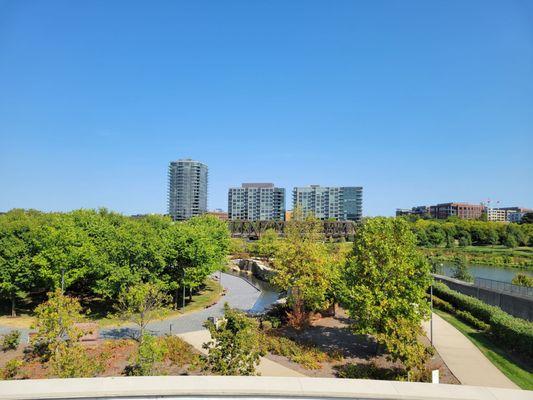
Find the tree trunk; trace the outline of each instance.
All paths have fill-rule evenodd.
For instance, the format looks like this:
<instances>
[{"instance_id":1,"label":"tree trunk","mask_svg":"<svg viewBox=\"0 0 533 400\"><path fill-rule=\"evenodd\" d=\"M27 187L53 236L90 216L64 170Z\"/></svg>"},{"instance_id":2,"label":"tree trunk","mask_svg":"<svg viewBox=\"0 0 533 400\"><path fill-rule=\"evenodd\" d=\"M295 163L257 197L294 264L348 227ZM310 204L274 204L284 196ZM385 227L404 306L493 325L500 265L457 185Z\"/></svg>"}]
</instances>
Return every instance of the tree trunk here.
<instances>
[{"instance_id":1,"label":"tree trunk","mask_svg":"<svg viewBox=\"0 0 533 400\"><path fill-rule=\"evenodd\" d=\"M192 301L192 289L193 288L189 287L189 301Z\"/></svg>"},{"instance_id":2,"label":"tree trunk","mask_svg":"<svg viewBox=\"0 0 533 400\"><path fill-rule=\"evenodd\" d=\"M16 303L16 299L14 295L11 298L11 315L12 317L16 317L16 308L15 310Z\"/></svg>"}]
</instances>

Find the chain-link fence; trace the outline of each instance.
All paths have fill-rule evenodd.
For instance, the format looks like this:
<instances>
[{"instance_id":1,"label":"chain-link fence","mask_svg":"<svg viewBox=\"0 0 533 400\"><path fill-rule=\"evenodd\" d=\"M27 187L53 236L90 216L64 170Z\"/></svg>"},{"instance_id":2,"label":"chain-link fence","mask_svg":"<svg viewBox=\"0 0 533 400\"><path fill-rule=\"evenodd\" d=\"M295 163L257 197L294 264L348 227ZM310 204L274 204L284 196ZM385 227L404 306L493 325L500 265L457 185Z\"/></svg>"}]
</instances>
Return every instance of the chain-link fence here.
<instances>
[{"instance_id":1,"label":"chain-link fence","mask_svg":"<svg viewBox=\"0 0 533 400\"><path fill-rule=\"evenodd\" d=\"M497 290L505 292L510 293L516 294L524 296L533 297L533 287L528 287L516 285L510 283L493 280L489 279L481 278L476 277L475 280L474 285L478 287Z\"/></svg>"}]
</instances>

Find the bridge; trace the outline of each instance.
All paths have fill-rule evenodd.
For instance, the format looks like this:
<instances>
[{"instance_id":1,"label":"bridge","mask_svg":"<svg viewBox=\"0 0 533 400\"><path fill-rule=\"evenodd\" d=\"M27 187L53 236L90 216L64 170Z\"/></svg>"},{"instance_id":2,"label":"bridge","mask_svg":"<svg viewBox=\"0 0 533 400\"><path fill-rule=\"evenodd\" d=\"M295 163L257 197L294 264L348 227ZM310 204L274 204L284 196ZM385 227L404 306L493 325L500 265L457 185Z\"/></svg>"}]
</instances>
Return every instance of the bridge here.
<instances>
[{"instance_id":1,"label":"bridge","mask_svg":"<svg viewBox=\"0 0 533 400\"><path fill-rule=\"evenodd\" d=\"M265 220L261 221L239 220L229 220L228 224L232 237L250 239L254 240L259 239L266 230L271 229L275 230L279 235L283 235L287 221L279 221ZM352 221L322 221L324 229L323 231L326 238L340 239L339 238L351 239L355 233L356 222Z\"/></svg>"}]
</instances>

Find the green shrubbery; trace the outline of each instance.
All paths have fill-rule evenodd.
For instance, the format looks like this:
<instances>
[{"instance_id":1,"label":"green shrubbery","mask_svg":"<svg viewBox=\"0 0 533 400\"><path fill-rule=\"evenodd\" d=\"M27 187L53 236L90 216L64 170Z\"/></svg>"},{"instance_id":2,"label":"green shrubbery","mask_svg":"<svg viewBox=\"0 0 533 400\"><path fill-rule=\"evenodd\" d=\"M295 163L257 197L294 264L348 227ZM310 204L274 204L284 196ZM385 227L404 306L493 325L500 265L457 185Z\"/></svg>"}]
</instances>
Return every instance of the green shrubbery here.
<instances>
[{"instance_id":1,"label":"green shrubbery","mask_svg":"<svg viewBox=\"0 0 533 400\"><path fill-rule=\"evenodd\" d=\"M448 302L454 307L470 314L490 326L489 332L496 343L509 350L519 353L528 358L533 359L533 323L519 318L514 317L506 313L497 307L489 305L477 299L457 292L450 289L444 284L440 282L436 282L433 287L434 293L444 300Z\"/></svg>"},{"instance_id":2,"label":"green shrubbery","mask_svg":"<svg viewBox=\"0 0 533 400\"><path fill-rule=\"evenodd\" d=\"M14 330L4 335L3 334L2 340L0 346L1 350L5 352L10 350L14 350L17 349L18 345L20 344L21 332L18 330Z\"/></svg>"},{"instance_id":3,"label":"green shrubbery","mask_svg":"<svg viewBox=\"0 0 533 400\"><path fill-rule=\"evenodd\" d=\"M491 328L488 324L482 321L475 317L467 311L455 309L451 304L433 295L433 306L436 308L455 315L460 319L461 319L477 329L483 331L487 331Z\"/></svg>"}]
</instances>

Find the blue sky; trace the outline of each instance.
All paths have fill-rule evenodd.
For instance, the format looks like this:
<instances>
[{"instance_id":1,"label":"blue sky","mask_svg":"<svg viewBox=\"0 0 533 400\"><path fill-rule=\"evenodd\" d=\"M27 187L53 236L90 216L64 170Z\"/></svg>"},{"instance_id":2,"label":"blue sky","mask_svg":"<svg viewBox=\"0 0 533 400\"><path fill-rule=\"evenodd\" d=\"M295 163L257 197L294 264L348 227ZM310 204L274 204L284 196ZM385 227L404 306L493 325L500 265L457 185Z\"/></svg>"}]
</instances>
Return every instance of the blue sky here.
<instances>
[{"instance_id":1,"label":"blue sky","mask_svg":"<svg viewBox=\"0 0 533 400\"><path fill-rule=\"evenodd\" d=\"M209 208L227 208L227 188L248 181L267 181L286 188L311 184L364 186L364 215L392 215L397 207L452 201L479 202L488 198L506 205L533 205L533 1L474 1L219 1L0 1L0 211L16 207L58 210L104 206L125 213L165 212L166 202L166 171L169 160L190 157L205 162L210 167Z\"/></svg>"}]
</instances>

